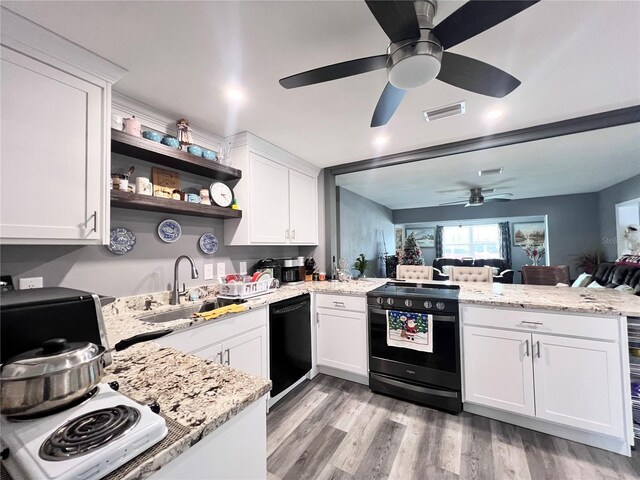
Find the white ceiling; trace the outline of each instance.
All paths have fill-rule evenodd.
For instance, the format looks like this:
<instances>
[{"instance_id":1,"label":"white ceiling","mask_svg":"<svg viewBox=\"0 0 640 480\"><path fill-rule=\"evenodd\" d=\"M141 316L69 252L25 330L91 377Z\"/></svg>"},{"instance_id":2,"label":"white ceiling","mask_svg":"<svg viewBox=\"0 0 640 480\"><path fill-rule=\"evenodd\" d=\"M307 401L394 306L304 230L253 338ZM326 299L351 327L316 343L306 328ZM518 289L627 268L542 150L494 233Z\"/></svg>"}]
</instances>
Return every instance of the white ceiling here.
<instances>
[{"instance_id":1,"label":"white ceiling","mask_svg":"<svg viewBox=\"0 0 640 480\"><path fill-rule=\"evenodd\" d=\"M387 167L336 176L336 184L392 209L427 207L469 198L469 187L496 188L495 194L513 193L512 199L519 199L578 193L596 192L634 176L640 174L640 124L636 123L565 136ZM477 171L504 167L503 174L479 177ZM637 187L640 196L640 182Z\"/></svg>"},{"instance_id":2,"label":"white ceiling","mask_svg":"<svg viewBox=\"0 0 640 480\"><path fill-rule=\"evenodd\" d=\"M561 1L545 0L498 26L452 49L456 53L471 56L496 66L519 78L523 84L505 99L486 98L436 81L410 92L387 127L369 128L370 118L387 78L384 71L288 91L279 86L278 78L335 62L384 53L388 41L363 1L213 2L143 2L139 1L97 2L2 2L7 7L130 70L114 89L178 117L186 116L195 124L224 136L247 130L306 160L323 167L535 125L640 104L640 1ZM467 114L428 124L422 119L422 110L459 101L467 100ZM224 94L227 86L241 86L248 98L240 105L229 105ZM440 1L436 24L464 2ZM498 107L504 110L504 116L490 123L484 119L486 111ZM450 190L465 175L457 174L440 184ZM390 140L382 147L375 147L372 140L382 132ZM563 158L564 164L575 160L574 169L583 165L577 156ZM450 160L443 159L439 168L450 171ZM581 170L585 182L591 186L596 181ZM601 174L610 179L619 173L608 169ZM523 172L518 169L504 175L514 176ZM517 184L526 185L528 177Z\"/></svg>"}]
</instances>

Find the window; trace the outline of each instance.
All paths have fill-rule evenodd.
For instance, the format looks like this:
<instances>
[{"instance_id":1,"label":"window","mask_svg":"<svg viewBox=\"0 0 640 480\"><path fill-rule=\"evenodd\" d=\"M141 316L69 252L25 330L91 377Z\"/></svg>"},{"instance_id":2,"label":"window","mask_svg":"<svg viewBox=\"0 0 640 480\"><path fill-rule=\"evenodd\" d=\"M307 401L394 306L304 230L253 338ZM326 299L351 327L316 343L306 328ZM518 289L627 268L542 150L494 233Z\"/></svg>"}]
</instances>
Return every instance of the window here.
<instances>
[{"instance_id":1,"label":"window","mask_svg":"<svg viewBox=\"0 0 640 480\"><path fill-rule=\"evenodd\" d=\"M443 227L443 257L456 258L471 257L475 259L484 258L501 258L500 253L500 234L498 224L490 224L486 225L474 225Z\"/></svg>"}]
</instances>

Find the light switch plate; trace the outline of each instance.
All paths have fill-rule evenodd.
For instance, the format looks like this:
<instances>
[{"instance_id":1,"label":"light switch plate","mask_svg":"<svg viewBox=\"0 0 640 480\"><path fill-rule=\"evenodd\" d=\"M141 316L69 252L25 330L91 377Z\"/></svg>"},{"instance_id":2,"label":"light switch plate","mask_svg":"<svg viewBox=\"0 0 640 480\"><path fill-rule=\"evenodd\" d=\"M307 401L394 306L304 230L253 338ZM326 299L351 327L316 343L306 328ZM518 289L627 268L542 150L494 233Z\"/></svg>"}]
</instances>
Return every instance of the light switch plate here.
<instances>
[{"instance_id":1,"label":"light switch plate","mask_svg":"<svg viewBox=\"0 0 640 480\"><path fill-rule=\"evenodd\" d=\"M204 280L212 280L214 279L214 275L213 264L204 264Z\"/></svg>"},{"instance_id":2,"label":"light switch plate","mask_svg":"<svg viewBox=\"0 0 640 480\"><path fill-rule=\"evenodd\" d=\"M32 277L30 278L19 278L19 290L38 288L43 288L43 277Z\"/></svg>"},{"instance_id":3,"label":"light switch plate","mask_svg":"<svg viewBox=\"0 0 640 480\"><path fill-rule=\"evenodd\" d=\"M247 263L245 262L240 262L239 265L239 271L240 275L246 275L247 273Z\"/></svg>"},{"instance_id":4,"label":"light switch plate","mask_svg":"<svg viewBox=\"0 0 640 480\"><path fill-rule=\"evenodd\" d=\"M224 277L226 276L225 269L225 264L223 263L218 263L217 266L217 274L219 278Z\"/></svg>"}]
</instances>

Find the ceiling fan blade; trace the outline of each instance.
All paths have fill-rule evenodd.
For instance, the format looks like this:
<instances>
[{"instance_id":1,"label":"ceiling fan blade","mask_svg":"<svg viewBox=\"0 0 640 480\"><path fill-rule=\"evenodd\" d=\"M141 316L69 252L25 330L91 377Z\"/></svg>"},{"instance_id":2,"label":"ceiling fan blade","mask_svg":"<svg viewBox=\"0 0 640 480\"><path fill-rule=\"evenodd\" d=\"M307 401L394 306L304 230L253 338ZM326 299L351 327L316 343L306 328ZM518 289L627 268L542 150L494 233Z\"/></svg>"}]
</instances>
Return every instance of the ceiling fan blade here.
<instances>
[{"instance_id":1,"label":"ceiling fan blade","mask_svg":"<svg viewBox=\"0 0 640 480\"><path fill-rule=\"evenodd\" d=\"M416 11L412 1L404 1L400 0L394 1L386 1L366 0L367 5L381 27L392 42L399 42L403 40L420 37L420 30Z\"/></svg>"},{"instance_id":2,"label":"ceiling fan blade","mask_svg":"<svg viewBox=\"0 0 640 480\"><path fill-rule=\"evenodd\" d=\"M467 199L461 201L442 203L438 205L440 206L457 205L462 205L467 203Z\"/></svg>"},{"instance_id":3,"label":"ceiling fan blade","mask_svg":"<svg viewBox=\"0 0 640 480\"><path fill-rule=\"evenodd\" d=\"M491 202L508 202L512 200L511 198L485 198L484 201L484 203Z\"/></svg>"},{"instance_id":4,"label":"ceiling fan blade","mask_svg":"<svg viewBox=\"0 0 640 480\"><path fill-rule=\"evenodd\" d=\"M483 195L485 198L485 199L489 198L505 196L513 196L513 194L508 192L491 194L488 195L484 195L484 189L483 191Z\"/></svg>"},{"instance_id":5,"label":"ceiling fan blade","mask_svg":"<svg viewBox=\"0 0 640 480\"><path fill-rule=\"evenodd\" d=\"M498 98L502 98L510 93L522 83L517 79L509 74L497 68L483 62L464 56L448 52L444 52L440 72L436 78L444 82L457 87L480 94Z\"/></svg>"},{"instance_id":6,"label":"ceiling fan blade","mask_svg":"<svg viewBox=\"0 0 640 480\"><path fill-rule=\"evenodd\" d=\"M386 67L387 54L357 59L326 66L318 68L280 79L279 83L285 88L290 89L324 82L356 75L384 68Z\"/></svg>"},{"instance_id":7,"label":"ceiling fan blade","mask_svg":"<svg viewBox=\"0 0 640 480\"><path fill-rule=\"evenodd\" d=\"M537 3L540 0L474 0L466 3L432 29L432 33L439 39L444 49L448 49L477 35L497 25Z\"/></svg>"},{"instance_id":8,"label":"ceiling fan blade","mask_svg":"<svg viewBox=\"0 0 640 480\"><path fill-rule=\"evenodd\" d=\"M396 88L391 83L387 83L376 106L370 126L375 127L381 126L387 124L390 119L393 115L404 97L406 93L406 90Z\"/></svg>"}]
</instances>

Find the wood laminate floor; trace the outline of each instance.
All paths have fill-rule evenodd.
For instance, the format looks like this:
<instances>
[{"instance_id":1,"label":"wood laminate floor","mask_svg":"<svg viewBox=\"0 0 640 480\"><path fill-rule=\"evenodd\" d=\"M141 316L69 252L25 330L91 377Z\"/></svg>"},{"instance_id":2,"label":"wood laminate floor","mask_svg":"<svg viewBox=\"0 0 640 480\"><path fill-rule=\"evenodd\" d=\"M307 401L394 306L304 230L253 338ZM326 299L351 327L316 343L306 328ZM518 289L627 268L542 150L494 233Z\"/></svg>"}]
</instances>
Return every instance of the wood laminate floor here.
<instances>
[{"instance_id":1,"label":"wood laminate floor","mask_svg":"<svg viewBox=\"0 0 640 480\"><path fill-rule=\"evenodd\" d=\"M267 468L270 480L316 479L320 480L385 479L478 479L482 480L501 479L572 479L640 479L640 457L637 452L630 458L559 438L467 413L455 416L373 393L366 386L323 375L299 387L271 410L267 417L268 439L268 457Z\"/></svg>"}]
</instances>

